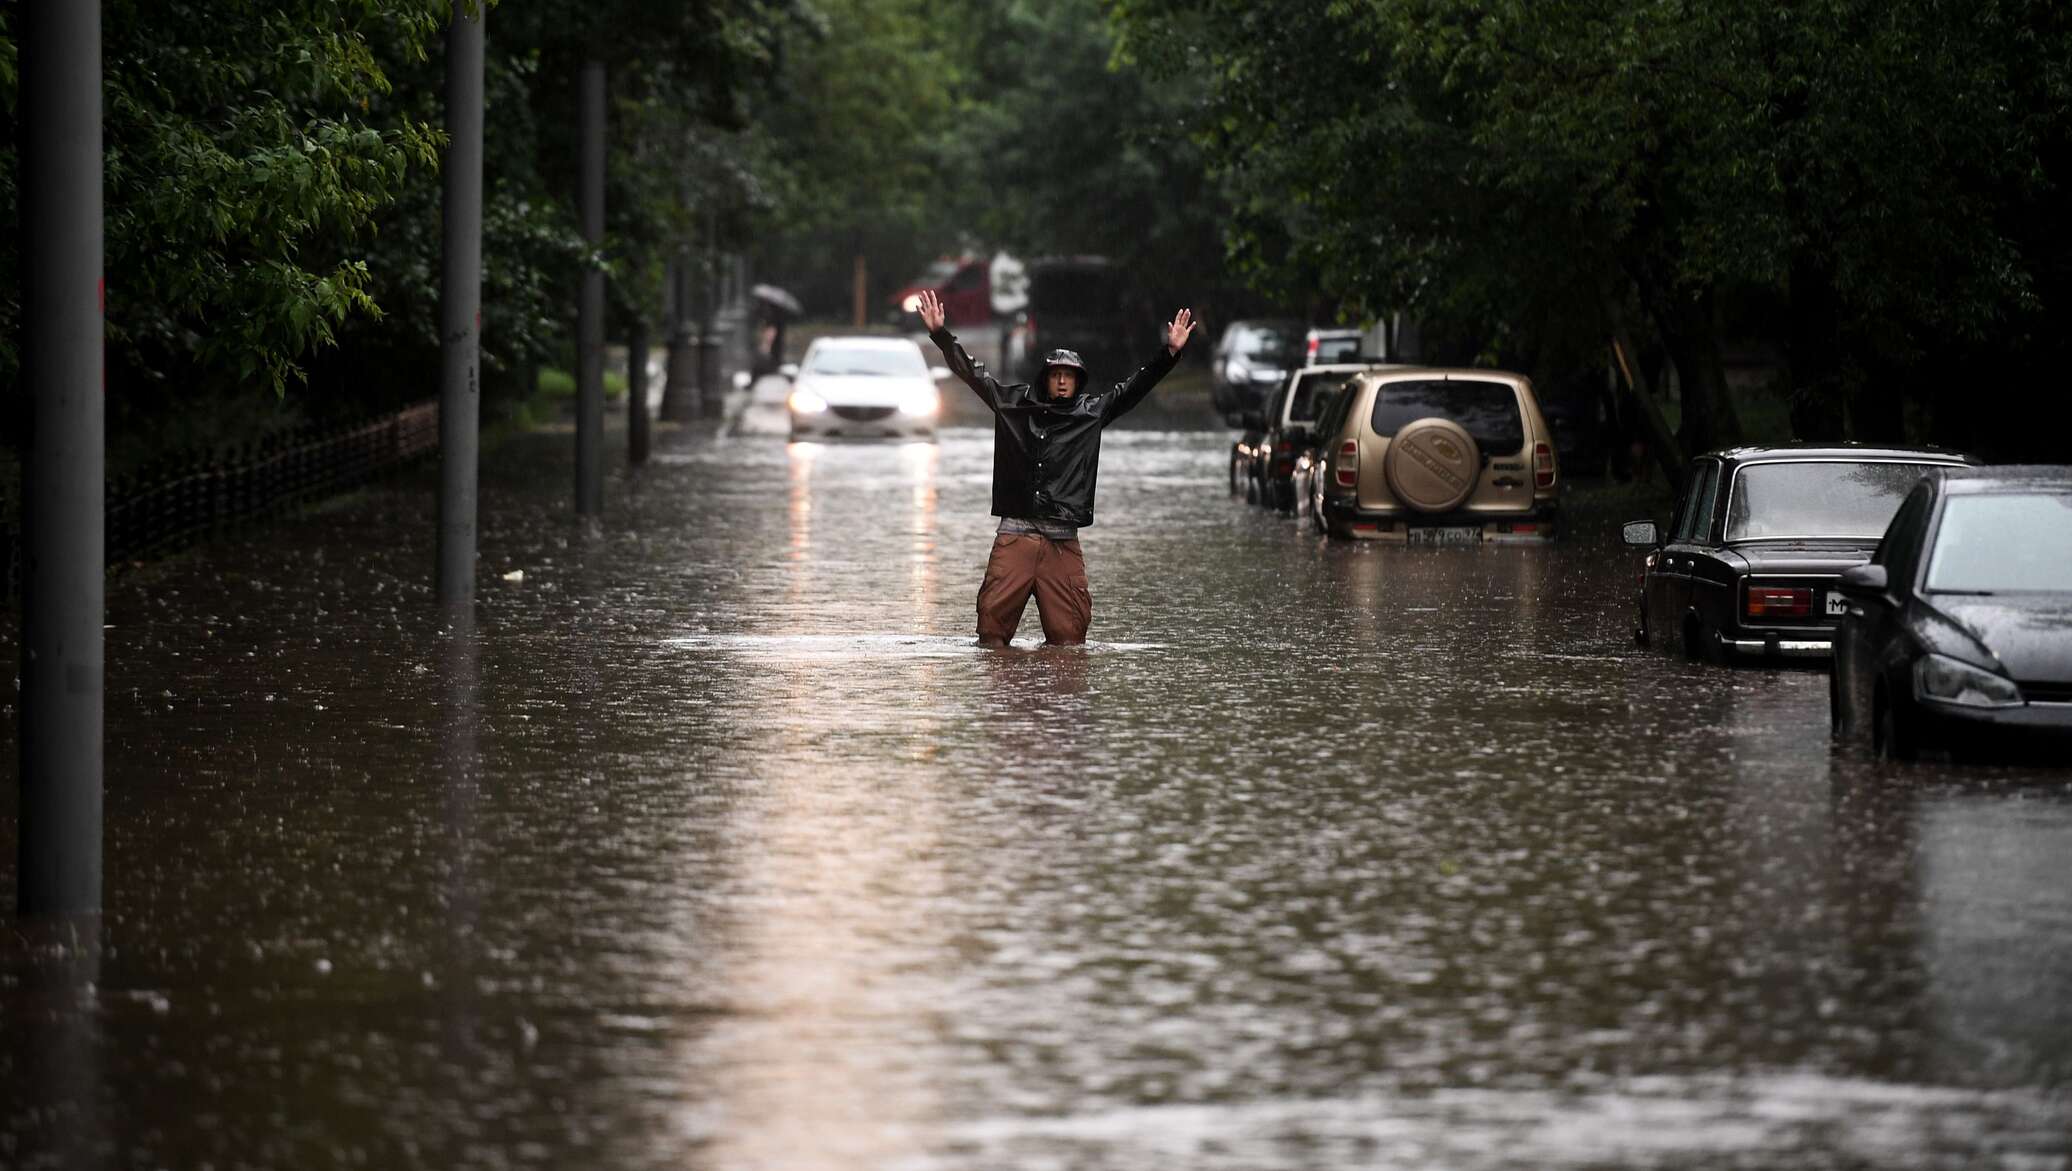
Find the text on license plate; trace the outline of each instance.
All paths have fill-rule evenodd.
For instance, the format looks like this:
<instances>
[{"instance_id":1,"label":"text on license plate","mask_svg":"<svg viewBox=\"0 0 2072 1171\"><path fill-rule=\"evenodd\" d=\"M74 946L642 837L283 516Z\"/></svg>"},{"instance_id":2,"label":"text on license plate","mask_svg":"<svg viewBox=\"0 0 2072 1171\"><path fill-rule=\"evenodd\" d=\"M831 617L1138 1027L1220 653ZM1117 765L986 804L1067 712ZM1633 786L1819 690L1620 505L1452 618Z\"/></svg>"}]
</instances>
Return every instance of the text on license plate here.
<instances>
[{"instance_id":1,"label":"text on license plate","mask_svg":"<svg viewBox=\"0 0 2072 1171\"><path fill-rule=\"evenodd\" d=\"M1837 591L1825 594L1825 614L1829 616L1841 616L1846 614L1848 610L1848 602L1846 596Z\"/></svg>"},{"instance_id":2,"label":"text on license plate","mask_svg":"<svg viewBox=\"0 0 2072 1171\"><path fill-rule=\"evenodd\" d=\"M1408 539L1410 543L1437 544L1467 544L1480 543L1482 536L1481 529L1476 526L1441 526L1437 527L1415 527L1410 529Z\"/></svg>"}]
</instances>

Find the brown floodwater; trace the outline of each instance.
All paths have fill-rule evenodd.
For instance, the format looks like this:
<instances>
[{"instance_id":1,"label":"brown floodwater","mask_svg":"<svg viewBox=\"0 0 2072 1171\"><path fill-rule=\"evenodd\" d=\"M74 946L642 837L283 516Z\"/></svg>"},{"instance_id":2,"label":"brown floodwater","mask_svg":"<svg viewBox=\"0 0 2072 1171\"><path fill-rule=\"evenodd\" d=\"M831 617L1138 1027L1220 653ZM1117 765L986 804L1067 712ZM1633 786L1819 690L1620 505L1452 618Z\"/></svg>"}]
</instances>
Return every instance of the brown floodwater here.
<instances>
[{"instance_id":1,"label":"brown floodwater","mask_svg":"<svg viewBox=\"0 0 2072 1171\"><path fill-rule=\"evenodd\" d=\"M1083 537L1095 594L1094 643L1081 650L1019 648L972 647L973 598L989 544L990 434L956 427L935 444L823 446L665 434L651 467L614 473L602 524L573 520L568 435L527 435L485 461L482 594L473 631L442 628L431 614L432 480L416 476L118 580L108 595L106 913L96 925L11 925L0 941L0 1164L10 1167L1263 1168L2066 1168L2072 1159L2072 774L2000 767L1879 767L1829 749L1824 674L1690 665L1631 646L1632 557L1603 525L1548 548L1397 549L1330 543L1224 496L1224 431L1116 430L1104 448L1098 524ZM16 763L9 747L0 804L0 901L13 905Z\"/></svg>"}]
</instances>

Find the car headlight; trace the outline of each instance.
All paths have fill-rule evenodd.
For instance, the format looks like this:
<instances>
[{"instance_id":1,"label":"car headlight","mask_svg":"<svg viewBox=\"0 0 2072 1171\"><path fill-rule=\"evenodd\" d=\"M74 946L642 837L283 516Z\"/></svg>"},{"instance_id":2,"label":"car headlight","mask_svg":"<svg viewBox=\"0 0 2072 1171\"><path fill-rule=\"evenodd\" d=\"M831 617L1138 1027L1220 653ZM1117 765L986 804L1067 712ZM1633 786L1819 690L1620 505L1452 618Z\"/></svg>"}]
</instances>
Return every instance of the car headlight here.
<instances>
[{"instance_id":1,"label":"car headlight","mask_svg":"<svg viewBox=\"0 0 2072 1171\"><path fill-rule=\"evenodd\" d=\"M1251 379L1256 382L1277 383L1285 377L1285 371L1274 369L1255 369L1250 372Z\"/></svg>"},{"instance_id":2,"label":"car headlight","mask_svg":"<svg viewBox=\"0 0 2072 1171\"><path fill-rule=\"evenodd\" d=\"M2011 680L1992 672L1940 654L1930 654L1916 661L1914 668L1916 694L1920 699L1967 707L1994 708L2018 706L2022 703L2019 689Z\"/></svg>"},{"instance_id":3,"label":"car headlight","mask_svg":"<svg viewBox=\"0 0 2072 1171\"><path fill-rule=\"evenodd\" d=\"M798 387L793 390L788 400L789 407L793 412L801 414L818 414L828 410L828 404L822 397L810 389L803 387Z\"/></svg>"},{"instance_id":4,"label":"car headlight","mask_svg":"<svg viewBox=\"0 0 2072 1171\"><path fill-rule=\"evenodd\" d=\"M931 388L904 394L899 408L901 413L908 416L921 416L934 415L940 408L940 393Z\"/></svg>"},{"instance_id":5,"label":"car headlight","mask_svg":"<svg viewBox=\"0 0 2072 1171\"><path fill-rule=\"evenodd\" d=\"M901 303L902 309L906 312L913 313L918 312L921 302L919 292L907 296Z\"/></svg>"},{"instance_id":6,"label":"car headlight","mask_svg":"<svg viewBox=\"0 0 2072 1171\"><path fill-rule=\"evenodd\" d=\"M1233 382L1249 381L1252 376L1252 371L1245 363L1232 359L1226 366L1226 377L1228 381Z\"/></svg>"}]
</instances>

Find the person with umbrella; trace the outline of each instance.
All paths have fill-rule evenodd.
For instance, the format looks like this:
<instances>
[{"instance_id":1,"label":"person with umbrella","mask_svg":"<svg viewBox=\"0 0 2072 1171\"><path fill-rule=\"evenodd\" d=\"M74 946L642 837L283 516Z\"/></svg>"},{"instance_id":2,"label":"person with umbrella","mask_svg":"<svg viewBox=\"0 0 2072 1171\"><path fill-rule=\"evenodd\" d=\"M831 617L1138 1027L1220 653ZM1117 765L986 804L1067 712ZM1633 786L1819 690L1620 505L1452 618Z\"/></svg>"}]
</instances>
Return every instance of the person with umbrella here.
<instances>
[{"instance_id":1,"label":"person with umbrella","mask_svg":"<svg viewBox=\"0 0 2072 1171\"><path fill-rule=\"evenodd\" d=\"M1182 308L1165 328L1164 347L1128 379L1103 387L1091 385L1087 369L1074 350L1056 349L1046 354L1038 385L1001 383L970 357L948 328L942 302L934 291L922 291L918 311L930 337L945 356L949 369L987 404L996 419L992 511L1000 520L977 601L977 635L980 646L1005 647L1015 633L1029 598L1034 595L1047 645L1083 644L1092 617L1092 598L1077 531L1092 524L1101 435L1105 427L1138 405L1173 367L1194 326L1190 310Z\"/></svg>"}]
</instances>

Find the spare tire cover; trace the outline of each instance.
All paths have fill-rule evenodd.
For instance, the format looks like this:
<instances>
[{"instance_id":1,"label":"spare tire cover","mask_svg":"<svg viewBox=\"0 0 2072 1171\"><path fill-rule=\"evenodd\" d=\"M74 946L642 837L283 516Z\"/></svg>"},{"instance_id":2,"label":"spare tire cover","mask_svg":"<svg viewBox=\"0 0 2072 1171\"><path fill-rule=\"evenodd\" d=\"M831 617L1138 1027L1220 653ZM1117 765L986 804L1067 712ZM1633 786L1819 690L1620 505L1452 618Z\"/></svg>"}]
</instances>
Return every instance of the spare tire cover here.
<instances>
[{"instance_id":1,"label":"spare tire cover","mask_svg":"<svg viewBox=\"0 0 2072 1171\"><path fill-rule=\"evenodd\" d=\"M1481 475L1481 457L1475 441L1459 423L1433 416L1404 425L1391 440L1384 461L1384 477L1394 497L1405 506L1423 513L1442 513L1460 506L1472 493Z\"/></svg>"}]
</instances>

